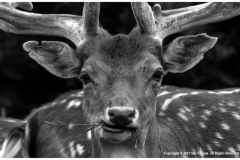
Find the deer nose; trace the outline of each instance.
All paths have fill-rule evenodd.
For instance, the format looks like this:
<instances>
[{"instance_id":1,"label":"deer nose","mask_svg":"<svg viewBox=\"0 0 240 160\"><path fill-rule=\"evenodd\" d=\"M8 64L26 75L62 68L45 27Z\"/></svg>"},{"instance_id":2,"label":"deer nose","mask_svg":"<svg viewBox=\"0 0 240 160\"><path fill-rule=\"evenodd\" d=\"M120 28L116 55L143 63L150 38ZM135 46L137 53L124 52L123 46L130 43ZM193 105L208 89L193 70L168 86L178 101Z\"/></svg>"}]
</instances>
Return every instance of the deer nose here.
<instances>
[{"instance_id":1,"label":"deer nose","mask_svg":"<svg viewBox=\"0 0 240 160\"><path fill-rule=\"evenodd\" d=\"M112 102L110 107L108 111L109 120L114 124L117 126L124 127L125 127L132 123L134 118L135 118L136 113L136 109L132 108L133 107L128 107L128 100L124 98L117 98Z\"/></svg>"},{"instance_id":2,"label":"deer nose","mask_svg":"<svg viewBox=\"0 0 240 160\"><path fill-rule=\"evenodd\" d=\"M133 109L122 107L112 107L114 108L110 108L108 112L109 117L111 122L117 126L124 127L125 127L132 123L134 118L135 118L135 113L137 112Z\"/></svg>"}]
</instances>

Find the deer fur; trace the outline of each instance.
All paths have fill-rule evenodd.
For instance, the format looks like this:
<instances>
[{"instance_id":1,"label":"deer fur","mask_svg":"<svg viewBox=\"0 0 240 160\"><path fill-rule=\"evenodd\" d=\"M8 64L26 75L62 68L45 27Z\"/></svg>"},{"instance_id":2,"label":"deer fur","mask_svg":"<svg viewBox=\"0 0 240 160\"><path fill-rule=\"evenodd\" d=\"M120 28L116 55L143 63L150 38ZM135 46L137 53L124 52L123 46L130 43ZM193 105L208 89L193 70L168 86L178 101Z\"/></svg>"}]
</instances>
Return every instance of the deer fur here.
<instances>
[{"instance_id":1,"label":"deer fur","mask_svg":"<svg viewBox=\"0 0 240 160\"><path fill-rule=\"evenodd\" d=\"M56 75L78 75L80 69L87 70L95 83L84 86L84 96L71 98L69 95L65 95L53 102L33 112L27 119L27 134L29 139L28 150L30 157L76 157L78 154L68 149L78 144L84 144L84 154L77 156L91 157L165 157L164 153L173 152L180 152L187 151L188 143L180 129L177 125L157 117L156 97L160 89L161 82L155 82L149 79L152 75L156 66L161 67L164 74L168 72L182 72L194 66L198 61L202 59L202 54L212 47L216 43L216 39L203 34L195 36L188 36L179 38L175 40L162 52L163 48L160 40L143 34L136 28L128 35L121 35L112 36L109 34L92 40L86 41L81 48L62 54L63 49L56 49L59 43L50 42L41 46L36 46L36 44L25 46L31 55L36 55L35 60ZM139 110L139 126L137 129L136 135L126 140L123 134L123 141L119 143L113 143L98 136L98 132L96 128L91 131L91 141L87 141L83 137L90 126L75 126L69 129L68 127L59 125L47 124L50 122L63 122L67 124L97 124L104 114L105 109L114 97L126 96L132 100L128 104ZM169 155L166 157L179 157L180 155ZM75 56L71 61L68 56ZM74 106L74 101L80 102ZM45 58L43 62L41 64L42 58ZM65 100L66 102L62 103L58 103ZM51 57L45 55L50 55ZM70 67L75 66L75 68Z\"/></svg>"},{"instance_id":2,"label":"deer fur","mask_svg":"<svg viewBox=\"0 0 240 160\"><path fill-rule=\"evenodd\" d=\"M240 90L208 91L194 91L190 90L181 92L176 89L161 91L162 77L168 73L182 73L192 68L203 58L205 53L215 45L217 38L202 34L185 36L177 38L167 46L162 46L163 38L171 33L175 33L177 28L172 24L165 33L160 33L165 24L159 25L161 20L167 23L167 19L161 19L161 9L158 4L155 8L156 13L152 13L151 8L147 3L131 3L138 25L127 35L112 35L105 30L98 27L98 21L99 3L87 3L83 17L90 17L83 20L84 24L74 20L71 24L75 25L76 29L70 28L71 32L65 36L74 42L77 48L72 48L66 43L54 41L44 41L40 43L32 40L22 45L32 58L51 73L61 78L78 78L84 82L83 91L74 91L66 94L32 112L26 119L26 123L23 130L15 132L18 128L13 129L14 137L19 137L16 141L11 141L11 135L7 138L8 142L3 149L2 157L9 151L9 147L17 143L18 147L16 151L20 151L22 142L25 157L90 157L113 158L182 157L205 157L204 152L218 148L208 144L209 139L201 136L209 132L204 130L206 126L198 117L196 112L206 112L205 118L210 112L201 109L201 105L194 103L195 96L204 93L204 97L209 94L220 95L237 94ZM129 125L124 127L110 123L110 108L130 109L135 110L133 119ZM209 3L200 5L200 11L195 13L193 19L201 13L205 15L204 11L217 4L221 10L221 4ZM180 18L192 20L187 10L196 11L195 7L183 9L183 16L173 16L173 21ZM230 130L230 126L224 123L220 123L223 130ZM46 31L42 30L41 35L51 34L50 30ZM222 139L222 135L217 131L215 137ZM222 149L234 152L236 147ZM161 74L159 79L153 76L157 72ZM191 106L185 106L188 96ZM86 75L90 78L85 82L82 75ZM106 131L109 125L115 132ZM238 140L234 132L230 132L233 137ZM71 38L78 30L80 34ZM210 124L210 129L215 130L214 125ZM185 29L193 26L186 24ZM238 15L232 13L229 18ZM115 103L117 98L123 100ZM178 21L175 25L179 25L182 21ZM31 34L37 34L34 29ZM171 97L163 99L162 98L171 95ZM226 107L221 111L225 113ZM217 18L213 21L222 20ZM211 112L215 111L214 106ZM144 10L140 14L139 10ZM90 29L94 25L93 31ZM96 7L97 11L91 6ZM236 118L238 116L232 113ZM217 14L222 11L218 10ZM94 14L93 18L90 13Z\"/></svg>"}]
</instances>

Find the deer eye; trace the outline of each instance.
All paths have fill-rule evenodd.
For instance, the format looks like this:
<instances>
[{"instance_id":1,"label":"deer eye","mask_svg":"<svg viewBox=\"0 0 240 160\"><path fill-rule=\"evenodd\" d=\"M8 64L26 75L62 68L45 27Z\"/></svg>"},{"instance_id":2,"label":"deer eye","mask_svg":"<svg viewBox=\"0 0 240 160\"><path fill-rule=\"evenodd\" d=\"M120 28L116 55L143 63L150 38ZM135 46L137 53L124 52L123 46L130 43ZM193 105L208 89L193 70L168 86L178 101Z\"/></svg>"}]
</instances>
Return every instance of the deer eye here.
<instances>
[{"instance_id":1,"label":"deer eye","mask_svg":"<svg viewBox=\"0 0 240 160\"><path fill-rule=\"evenodd\" d=\"M89 83L90 81L91 83L91 79L89 75L87 74L82 74L80 77L80 79L83 83L85 85Z\"/></svg>"},{"instance_id":2,"label":"deer eye","mask_svg":"<svg viewBox=\"0 0 240 160\"><path fill-rule=\"evenodd\" d=\"M160 71L155 71L152 77L152 79L158 82L162 79L163 73Z\"/></svg>"}]
</instances>

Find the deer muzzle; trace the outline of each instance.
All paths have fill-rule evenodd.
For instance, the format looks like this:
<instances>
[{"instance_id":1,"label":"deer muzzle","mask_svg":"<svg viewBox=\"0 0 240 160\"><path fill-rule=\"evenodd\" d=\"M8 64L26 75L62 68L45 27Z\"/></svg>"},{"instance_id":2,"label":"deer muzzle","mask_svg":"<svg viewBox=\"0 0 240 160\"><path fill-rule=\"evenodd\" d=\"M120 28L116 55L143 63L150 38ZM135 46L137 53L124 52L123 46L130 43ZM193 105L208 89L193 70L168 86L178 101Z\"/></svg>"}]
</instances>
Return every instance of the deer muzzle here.
<instances>
[{"instance_id":1,"label":"deer muzzle","mask_svg":"<svg viewBox=\"0 0 240 160\"><path fill-rule=\"evenodd\" d=\"M124 141L134 136L136 132L136 131L139 127L138 122L139 115L139 111L135 108L128 105L129 104L127 99L121 98L120 98L113 100L110 106L106 108L105 113L104 119L102 120L103 126L100 130L99 133L100 137L108 141L115 143L119 143Z\"/></svg>"}]
</instances>

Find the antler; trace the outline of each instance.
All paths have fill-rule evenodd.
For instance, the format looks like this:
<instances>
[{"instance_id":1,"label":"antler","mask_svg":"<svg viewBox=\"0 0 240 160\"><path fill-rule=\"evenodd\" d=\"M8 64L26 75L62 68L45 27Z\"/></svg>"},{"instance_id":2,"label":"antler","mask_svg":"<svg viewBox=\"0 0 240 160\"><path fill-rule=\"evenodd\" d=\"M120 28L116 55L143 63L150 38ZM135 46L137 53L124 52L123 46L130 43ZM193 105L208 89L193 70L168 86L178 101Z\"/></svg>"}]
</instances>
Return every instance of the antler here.
<instances>
[{"instance_id":1,"label":"antler","mask_svg":"<svg viewBox=\"0 0 240 160\"><path fill-rule=\"evenodd\" d=\"M31 11L33 7L30 2L16 2L14 3L4 2L0 4L0 28L7 32L15 33L20 34L39 35L58 36L67 38L71 40L78 47L82 42L85 39L89 36L95 36L98 34L99 22L98 22L100 7L100 3L84 3L83 17L81 16L62 14L40 14L30 13L18 10L14 7L18 7L25 10Z\"/></svg>"},{"instance_id":2,"label":"antler","mask_svg":"<svg viewBox=\"0 0 240 160\"><path fill-rule=\"evenodd\" d=\"M222 2L214 3L212 2L194 6L184 8L162 11L161 10L160 4L156 4L153 8L153 13L150 7L147 3L133 2L132 7L135 18L141 31L144 33L155 35L162 39L172 34L205 24L217 22L232 18L240 14L240 3L226 2Z\"/></svg>"}]
</instances>

